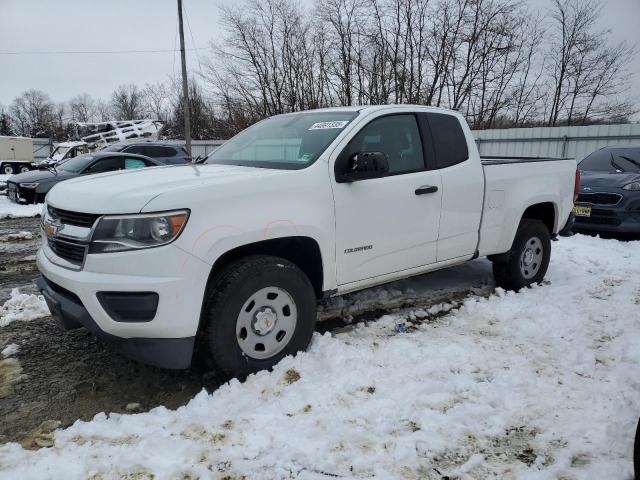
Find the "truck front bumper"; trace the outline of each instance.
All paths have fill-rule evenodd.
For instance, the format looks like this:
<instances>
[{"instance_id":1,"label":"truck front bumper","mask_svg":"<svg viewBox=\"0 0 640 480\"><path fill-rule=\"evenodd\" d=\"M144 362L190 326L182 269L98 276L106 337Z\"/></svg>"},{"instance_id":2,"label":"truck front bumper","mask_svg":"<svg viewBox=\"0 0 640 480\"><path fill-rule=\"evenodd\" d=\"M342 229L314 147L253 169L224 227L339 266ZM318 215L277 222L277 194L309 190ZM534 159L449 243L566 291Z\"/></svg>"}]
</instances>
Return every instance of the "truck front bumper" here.
<instances>
[{"instance_id":1,"label":"truck front bumper","mask_svg":"<svg viewBox=\"0 0 640 480\"><path fill-rule=\"evenodd\" d=\"M194 347L195 337L173 338L122 338L108 333L101 329L90 315L77 296L41 276L37 281L37 285L45 299L54 319L67 330L83 327L90 331L100 340L110 344L118 351L128 357L146 364L169 369L186 369L190 367Z\"/></svg>"},{"instance_id":2,"label":"truck front bumper","mask_svg":"<svg viewBox=\"0 0 640 480\"><path fill-rule=\"evenodd\" d=\"M37 283L53 315L65 329L84 327L100 339L113 345L126 356L144 363L164 368L181 369L190 367L199 322L203 296L208 274L206 265L171 245L133 253L87 255L83 270L72 270L54 263L55 255L46 244L38 251L37 264L42 276ZM150 296L155 302L147 301Z\"/></svg>"}]
</instances>

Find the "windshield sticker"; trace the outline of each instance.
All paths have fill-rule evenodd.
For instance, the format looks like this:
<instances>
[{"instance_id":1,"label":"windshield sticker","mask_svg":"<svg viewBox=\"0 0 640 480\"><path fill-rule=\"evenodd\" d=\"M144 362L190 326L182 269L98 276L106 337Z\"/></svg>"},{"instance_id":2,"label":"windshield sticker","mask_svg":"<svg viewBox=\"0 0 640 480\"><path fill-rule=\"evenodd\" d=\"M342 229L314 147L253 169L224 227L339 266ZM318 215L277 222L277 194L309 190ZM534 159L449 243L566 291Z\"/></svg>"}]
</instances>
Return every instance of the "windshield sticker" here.
<instances>
[{"instance_id":1,"label":"windshield sticker","mask_svg":"<svg viewBox=\"0 0 640 480\"><path fill-rule=\"evenodd\" d=\"M328 129L341 129L345 127L350 121L329 121L327 122L317 122L310 126L309 130Z\"/></svg>"}]
</instances>

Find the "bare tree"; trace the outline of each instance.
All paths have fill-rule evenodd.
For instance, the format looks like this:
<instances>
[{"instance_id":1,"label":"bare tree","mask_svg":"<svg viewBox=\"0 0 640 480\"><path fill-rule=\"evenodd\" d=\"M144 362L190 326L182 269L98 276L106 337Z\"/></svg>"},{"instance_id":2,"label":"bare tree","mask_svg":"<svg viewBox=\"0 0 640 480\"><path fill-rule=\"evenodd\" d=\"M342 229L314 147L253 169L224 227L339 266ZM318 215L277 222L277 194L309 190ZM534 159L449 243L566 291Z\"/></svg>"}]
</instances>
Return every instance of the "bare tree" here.
<instances>
[{"instance_id":1,"label":"bare tree","mask_svg":"<svg viewBox=\"0 0 640 480\"><path fill-rule=\"evenodd\" d=\"M113 93L111 99L111 113L114 118L120 120L132 120L144 118L143 96L141 91L136 85L131 84L127 85L120 85Z\"/></svg>"},{"instance_id":2,"label":"bare tree","mask_svg":"<svg viewBox=\"0 0 640 480\"><path fill-rule=\"evenodd\" d=\"M147 83L142 91L145 115L151 118L166 122L170 114L170 109L169 88L165 82L157 82L159 83L151 84Z\"/></svg>"},{"instance_id":3,"label":"bare tree","mask_svg":"<svg viewBox=\"0 0 640 480\"><path fill-rule=\"evenodd\" d=\"M4 106L0 104L0 135L5 136L13 136L14 132L12 126L12 120L9 114Z\"/></svg>"},{"instance_id":4,"label":"bare tree","mask_svg":"<svg viewBox=\"0 0 640 480\"><path fill-rule=\"evenodd\" d=\"M96 106L95 102L86 92L70 99L68 104L70 116L70 120L74 122L92 122L96 121Z\"/></svg>"},{"instance_id":5,"label":"bare tree","mask_svg":"<svg viewBox=\"0 0 640 480\"><path fill-rule=\"evenodd\" d=\"M35 137L48 137L52 136L54 116L54 105L49 96L42 91L31 89L23 93L13 101L10 110L11 116L13 120L13 128L19 135Z\"/></svg>"}]
</instances>

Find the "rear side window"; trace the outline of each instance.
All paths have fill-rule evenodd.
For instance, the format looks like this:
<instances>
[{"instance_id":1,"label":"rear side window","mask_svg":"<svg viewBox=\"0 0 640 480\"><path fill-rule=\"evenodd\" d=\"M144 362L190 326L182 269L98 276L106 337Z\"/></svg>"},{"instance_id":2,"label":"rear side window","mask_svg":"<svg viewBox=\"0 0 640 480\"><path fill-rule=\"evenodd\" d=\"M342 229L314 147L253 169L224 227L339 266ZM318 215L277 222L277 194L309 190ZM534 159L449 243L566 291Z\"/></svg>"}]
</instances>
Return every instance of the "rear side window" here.
<instances>
[{"instance_id":1,"label":"rear side window","mask_svg":"<svg viewBox=\"0 0 640 480\"><path fill-rule=\"evenodd\" d=\"M164 151L164 155L163 156L167 157L171 157L176 155L176 153L177 153L175 149L171 147L163 147Z\"/></svg>"},{"instance_id":2,"label":"rear side window","mask_svg":"<svg viewBox=\"0 0 640 480\"><path fill-rule=\"evenodd\" d=\"M128 153L139 154L143 154L144 145L134 145L123 150Z\"/></svg>"},{"instance_id":3,"label":"rear side window","mask_svg":"<svg viewBox=\"0 0 640 480\"><path fill-rule=\"evenodd\" d=\"M144 155L151 157L157 158L158 157L165 157L165 147L161 146L150 145L146 145L144 149Z\"/></svg>"},{"instance_id":4,"label":"rear side window","mask_svg":"<svg viewBox=\"0 0 640 480\"><path fill-rule=\"evenodd\" d=\"M469 158L466 138L459 121L455 116L446 114L434 113L427 113L428 127L431 133L437 168L446 168L463 162Z\"/></svg>"}]
</instances>

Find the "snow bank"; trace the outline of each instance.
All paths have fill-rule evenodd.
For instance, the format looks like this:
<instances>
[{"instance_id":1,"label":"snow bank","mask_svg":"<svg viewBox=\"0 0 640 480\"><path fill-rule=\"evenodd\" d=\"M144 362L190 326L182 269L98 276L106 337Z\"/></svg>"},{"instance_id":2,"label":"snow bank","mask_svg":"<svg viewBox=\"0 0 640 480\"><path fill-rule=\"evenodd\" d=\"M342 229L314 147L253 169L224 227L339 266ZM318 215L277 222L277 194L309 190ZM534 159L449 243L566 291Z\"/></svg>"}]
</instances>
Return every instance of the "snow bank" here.
<instances>
[{"instance_id":1,"label":"snow bank","mask_svg":"<svg viewBox=\"0 0 640 480\"><path fill-rule=\"evenodd\" d=\"M27 205L20 205L12 202L4 195L0 197L0 219L7 218L32 217L38 216L42 212L43 204Z\"/></svg>"},{"instance_id":2,"label":"snow bank","mask_svg":"<svg viewBox=\"0 0 640 480\"><path fill-rule=\"evenodd\" d=\"M631 478L633 431L640 412L640 314L640 244L577 236L555 244L547 283L517 294L499 290L488 298L474 296L439 318L424 310L391 315L334 336L316 334L310 351L282 361L272 372L260 372L243 383L232 381L210 395L204 392L175 412L161 407L138 415L98 414L91 422L80 422L55 434L55 446L33 452L11 443L0 447L1 478L194 478L309 479L332 478L443 478L592 479Z\"/></svg>"},{"instance_id":3,"label":"snow bank","mask_svg":"<svg viewBox=\"0 0 640 480\"><path fill-rule=\"evenodd\" d=\"M11 294L11 298L4 303L0 310L0 327L5 326L14 321L28 321L50 315L48 308L44 299L41 295L27 294L20 293L18 288L13 288Z\"/></svg>"}]
</instances>

